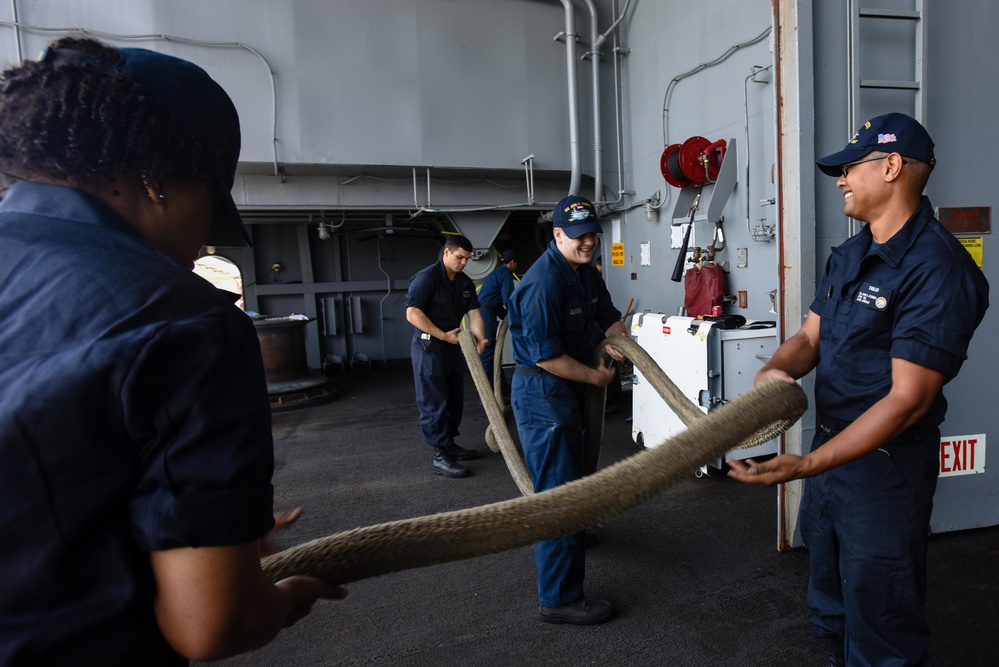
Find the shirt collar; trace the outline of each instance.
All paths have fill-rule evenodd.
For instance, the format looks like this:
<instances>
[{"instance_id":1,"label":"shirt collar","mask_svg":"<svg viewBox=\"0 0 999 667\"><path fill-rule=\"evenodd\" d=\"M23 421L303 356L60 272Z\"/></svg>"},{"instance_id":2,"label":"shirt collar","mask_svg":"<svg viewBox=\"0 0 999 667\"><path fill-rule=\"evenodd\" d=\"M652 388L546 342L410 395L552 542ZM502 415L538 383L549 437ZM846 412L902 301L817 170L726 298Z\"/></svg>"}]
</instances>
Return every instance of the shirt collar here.
<instances>
[{"instance_id":1,"label":"shirt collar","mask_svg":"<svg viewBox=\"0 0 999 667\"><path fill-rule=\"evenodd\" d=\"M893 267L898 266L921 232L933 217L933 209L928 197L923 196L917 209L901 228L886 242L878 247L874 253L881 257L886 263Z\"/></svg>"},{"instance_id":2,"label":"shirt collar","mask_svg":"<svg viewBox=\"0 0 999 667\"><path fill-rule=\"evenodd\" d=\"M81 190L67 186L28 181L19 181L9 189L0 205L0 212L22 213L112 228L140 239L137 230L120 217L111 209L102 202Z\"/></svg>"},{"instance_id":3,"label":"shirt collar","mask_svg":"<svg viewBox=\"0 0 999 667\"><path fill-rule=\"evenodd\" d=\"M553 256L555 263L563 274L574 282L578 277L577 273L573 268L573 267L558 248L556 241L552 240L549 244L548 249Z\"/></svg>"},{"instance_id":4,"label":"shirt collar","mask_svg":"<svg viewBox=\"0 0 999 667\"><path fill-rule=\"evenodd\" d=\"M563 280L578 294L585 296L588 283L583 281L582 271L575 269L572 265L559 250L554 239L549 244L548 250L553 256L553 260L559 271Z\"/></svg>"},{"instance_id":5,"label":"shirt collar","mask_svg":"<svg viewBox=\"0 0 999 667\"><path fill-rule=\"evenodd\" d=\"M881 258L884 262L893 267L898 266L921 232L933 217L932 205L927 197L923 196L916 210L899 230L887 241L876 248L872 254ZM873 240L873 236L868 225L864 225L860 231L840 246L841 251L858 262L867 256Z\"/></svg>"}]
</instances>

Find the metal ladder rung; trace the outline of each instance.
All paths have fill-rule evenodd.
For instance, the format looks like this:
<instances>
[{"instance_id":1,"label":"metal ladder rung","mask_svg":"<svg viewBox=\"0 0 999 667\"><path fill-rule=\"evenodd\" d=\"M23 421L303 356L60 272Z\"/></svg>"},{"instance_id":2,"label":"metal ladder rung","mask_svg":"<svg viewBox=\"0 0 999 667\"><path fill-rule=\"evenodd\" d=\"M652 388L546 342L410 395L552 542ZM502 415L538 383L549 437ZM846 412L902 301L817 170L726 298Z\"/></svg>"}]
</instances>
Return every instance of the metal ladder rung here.
<instances>
[{"instance_id":1,"label":"metal ladder rung","mask_svg":"<svg viewBox=\"0 0 999 667\"><path fill-rule=\"evenodd\" d=\"M921 17L919 11L911 10L898 10L870 8L861 8L859 11L859 16L862 17L892 19L898 19L919 20Z\"/></svg>"},{"instance_id":2,"label":"metal ladder rung","mask_svg":"<svg viewBox=\"0 0 999 667\"><path fill-rule=\"evenodd\" d=\"M927 70L926 58L927 32L924 10L929 0L911 0L912 10L862 7L861 0L846 0L847 18L847 50L848 54L847 73L848 88L847 111L850 130L862 121L858 114L860 107L860 96L862 91L871 89L912 91L915 120L925 123L926 101L925 85ZM860 73L860 61L861 50L859 45L862 19L905 21L914 26L914 48L913 59L914 71L912 80L890 80L862 79ZM857 222L850 217L849 236L857 232ZM879 0L866 0L875 3Z\"/></svg>"},{"instance_id":3,"label":"metal ladder rung","mask_svg":"<svg viewBox=\"0 0 999 667\"><path fill-rule=\"evenodd\" d=\"M895 89L920 90L920 83L913 81L872 80L860 80L860 88L885 89Z\"/></svg>"}]
</instances>

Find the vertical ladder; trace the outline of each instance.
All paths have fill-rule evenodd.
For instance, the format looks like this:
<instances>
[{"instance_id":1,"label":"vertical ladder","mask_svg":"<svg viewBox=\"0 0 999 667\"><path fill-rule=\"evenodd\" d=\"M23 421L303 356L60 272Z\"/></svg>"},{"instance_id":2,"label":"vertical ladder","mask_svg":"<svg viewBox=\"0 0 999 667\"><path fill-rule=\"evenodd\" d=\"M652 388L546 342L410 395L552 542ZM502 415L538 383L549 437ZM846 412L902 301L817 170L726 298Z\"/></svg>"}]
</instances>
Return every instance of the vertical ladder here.
<instances>
[{"instance_id":1,"label":"vertical ladder","mask_svg":"<svg viewBox=\"0 0 999 667\"><path fill-rule=\"evenodd\" d=\"M860 95L863 89L890 89L914 91L913 117L925 126L926 106L925 84L926 74L926 22L924 14L924 0L913 0L913 10L884 9L861 7L860 0L848 0L848 23L847 27L848 49L847 75L849 84L848 95L848 132L852 134L868 116L861 117ZM860 79L860 27L862 19L873 19L895 21L913 21L916 25L914 42L913 79L908 81L865 79ZM849 217L848 229L850 237L858 230L857 221Z\"/></svg>"},{"instance_id":2,"label":"vertical ladder","mask_svg":"<svg viewBox=\"0 0 999 667\"><path fill-rule=\"evenodd\" d=\"M926 43L926 22L924 16L924 0L914 0L914 9L908 10L866 8L860 7L860 0L848 0L848 77L849 83L848 102L849 125L851 133L864 119L859 116L860 106L859 102L862 89L902 89L913 90L915 94L914 109L914 118L924 124L926 111L925 92L926 59L925 55ZM860 41L860 27L862 19L874 19L916 22L914 51L913 81L861 79L859 63L861 58Z\"/></svg>"}]
</instances>

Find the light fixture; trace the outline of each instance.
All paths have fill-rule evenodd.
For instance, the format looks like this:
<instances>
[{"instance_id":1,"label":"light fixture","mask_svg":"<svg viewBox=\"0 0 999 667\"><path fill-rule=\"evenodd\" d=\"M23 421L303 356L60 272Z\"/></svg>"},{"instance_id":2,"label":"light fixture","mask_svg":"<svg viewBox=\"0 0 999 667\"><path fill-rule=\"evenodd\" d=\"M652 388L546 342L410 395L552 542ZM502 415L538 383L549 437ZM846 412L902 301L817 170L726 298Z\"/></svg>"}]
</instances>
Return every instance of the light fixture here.
<instances>
[{"instance_id":1,"label":"light fixture","mask_svg":"<svg viewBox=\"0 0 999 667\"><path fill-rule=\"evenodd\" d=\"M658 218L658 209L656 209L651 200L647 200L644 204L644 208L646 216L647 221L651 222L655 222Z\"/></svg>"},{"instance_id":2,"label":"light fixture","mask_svg":"<svg viewBox=\"0 0 999 667\"><path fill-rule=\"evenodd\" d=\"M324 222L320 222L318 226L318 236L320 240L328 240L330 235L330 227L328 223Z\"/></svg>"}]
</instances>

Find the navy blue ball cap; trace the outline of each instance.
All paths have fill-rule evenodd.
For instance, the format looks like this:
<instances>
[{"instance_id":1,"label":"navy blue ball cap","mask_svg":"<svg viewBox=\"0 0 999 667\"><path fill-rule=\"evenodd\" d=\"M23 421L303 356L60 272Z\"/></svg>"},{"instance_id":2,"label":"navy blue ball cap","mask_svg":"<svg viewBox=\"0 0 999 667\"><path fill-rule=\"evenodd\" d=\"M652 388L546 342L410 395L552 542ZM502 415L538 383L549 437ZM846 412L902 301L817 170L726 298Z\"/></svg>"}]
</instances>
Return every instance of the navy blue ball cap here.
<instances>
[{"instance_id":1,"label":"navy blue ball cap","mask_svg":"<svg viewBox=\"0 0 999 667\"><path fill-rule=\"evenodd\" d=\"M40 60L54 65L65 64L91 68L109 75L120 73L156 105L176 119L200 144L217 156L220 163L213 178L217 192L213 224L205 245L227 247L251 247L250 239L231 195L241 144L241 138L238 114L229 96L203 69L187 60L145 49L117 48L119 59L116 63L106 63L91 55L74 49L49 47Z\"/></svg>"},{"instance_id":2,"label":"navy blue ball cap","mask_svg":"<svg viewBox=\"0 0 999 667\"><path fill-rule=\"evenodd\" d=\"M517 259L517 253L513 250L505 250L501 255L502 263L506 264Z\"/></svg>"},{"instance_id":3,"label":"navy blue ball cap","mask_svg":"<svg viewBox=\"0 0 999 667\"><path fill-rule=\"evenodd\" d=\"M561 228L569 238L574 239L588 233L600 233L602 229L594 206L588 199L575 195L570 195L557 203L552 214L553 226Z\"/></svg>"},{"instance_id":4,"label":"navy blue ball cap","mask_svg":"<svg viewBox=\"0 0 999 667\"><path fill-rule=\"evenodd\" d=\"M910 116L900 113L890 113L870 119L859 129L843 150L817 160L817 165L822 172L830 176L840 177L842 166L861 159L872 152L879 151L887 153L896 152L903 156L928 163L932 168L936 162L933 152L934 144L926 130L920 123Z\"/></svg>"}]
</instances>

